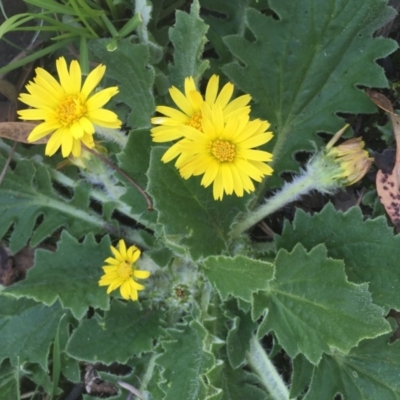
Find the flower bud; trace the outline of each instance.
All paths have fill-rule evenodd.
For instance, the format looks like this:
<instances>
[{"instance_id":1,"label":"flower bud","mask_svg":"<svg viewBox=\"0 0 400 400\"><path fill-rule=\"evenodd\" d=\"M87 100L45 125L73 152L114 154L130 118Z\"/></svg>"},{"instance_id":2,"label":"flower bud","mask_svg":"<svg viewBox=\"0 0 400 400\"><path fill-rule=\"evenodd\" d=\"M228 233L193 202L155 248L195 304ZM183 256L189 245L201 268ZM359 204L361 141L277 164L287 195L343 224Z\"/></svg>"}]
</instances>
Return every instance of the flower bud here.
<instances>
[{"instance_id":1,"label":"flower bud","mask_svg":"<svg viewBox=\"0 0 400 400\"><path fill-rule=\"evenodd\" d=\"M331 158L340 167L334 178L340 180L344 180L344 185L347 186L354 184L363 178L372 164L374 160L364 148L364 141L360 137L356 138L352 138L337 146L327 149L326 156Z\"/></svg>"}]
</instances>

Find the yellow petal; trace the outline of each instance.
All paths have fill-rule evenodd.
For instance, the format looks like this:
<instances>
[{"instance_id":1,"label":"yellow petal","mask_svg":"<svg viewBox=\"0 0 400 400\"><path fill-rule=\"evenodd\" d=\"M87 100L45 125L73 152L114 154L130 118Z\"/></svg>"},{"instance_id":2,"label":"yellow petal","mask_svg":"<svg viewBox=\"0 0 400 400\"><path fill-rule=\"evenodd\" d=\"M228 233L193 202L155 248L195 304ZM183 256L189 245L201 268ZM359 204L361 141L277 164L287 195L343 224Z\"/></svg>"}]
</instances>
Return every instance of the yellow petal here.
<instances>
[{"instance_id":1,"label":"yellow petal","mask_svg":"<svg viewBox=\"0 0 400 400\"><path fill-rule=\"evenodd\" d=\"M33 129L29 135L27 139L28 142L34 142L44 137L50 133L60 128L60 125L56 123L51 123L45 122L40 124Z\"/></svg>"},{"instance_id":2,"label":"yellow petal","mask_svg":"<svg viewBox=\"0 0 400 400\"><path fill-rule=\"evenodd\" d=\"M73 136L70 134L66 134L68 135L63 135L62 140L62 156L64 157L68 157L70 154L72 150L73 146Z\"/></svg>"},{"instance_id":3,"label":"yellow petal","mask_svg":"<svg viewBox=\"0 0 400 400\"><path fill-rule=\"evenodd\" d=\"M219 83L219 78L217 75L213 75L210 79L207 85L206 91L205 98L206 103L211 107L215 102L217 96Z\"/></svg>"},{"instance_id":4,"label":"yellow petal","mask_svg":"<svg viewBox=\"0 0 400 400\"><path fill-rule=\"evenodd\" d=\"M66 92L67 93L72 93L69 91L72 86L73 88L73 83L70 78L70 76L68 70L66 61L64 57L61 57L56 60L56 66L61 86Z\"/></svg>"},{"instance_id":5,"label":"yellow petal","mask_svg":"<svg viewBox=\"0 0 400 400\"><path fill-rule=\"evenodd\" d=\"M119 246L119 252L123 260L127 260L127 254L125 241L122 239L120 239L118 244Z\"/></svg>"},{"instance_id":6,"label":"yellow petal","mask_svg":"<svg viewBox=\"0 0 400 400\"><path fill-rule=\"evenodd\" d=\"M92 96L86 101L86 105L88 112L101 108L104 105L114 96L119 92L118 87L109 87L111 88L104 89L96 93Z\"/></svg>"},{"instance_id":7,"label":"yellow petal","mask_svg":"<svg viewBox=\"0 0 400 400\"><path fill-rule=\"evenodd\" d=\"M81 93L80 92L81 88L81 84L82 74L80 66L77 60L72 60L70 66L70 74L71 87L67 89L69 90L68 93L75 94Z\"/></svg>"},{"instance_id":8,"label":"yellow petal","mask_svg":"<svg viewBox=\"0 0 400 400\"><path fill-rule=\"evenodd\" d=\"M170 95L175 103L184 113L190 117L194 112L194 111L190 103L187 99L182 92L181 92L175 87L171 87L169 90Z\"/></svg>"},{"instance_id":9,"label":"yellow petal","mask_svg":"<svg viewBox=\"0 0 400 400\"><path fill-rule=\"evenodd\" d=\"M59 148L62 144L62 141L65 130L64 128L60 128L54 132L49 139L46 146L45 153L47 156L51 156L55 154L55 153Z\"/></svg>"},{"instance_id":10,"label":"yellow petal","mask_svg":"<svg viewBox=\"0 0 400 400\"><path fill-rule=\"evenodd\" d=\"M95 125L107 127L112 128L120 128L122 123L114 112L104 109L96 109L98 110L94 110L87 113L87 118Z\"/></svg>"},{"instance_id":11,"label":"yellow petal","mask_svg":"<svg viewBox=\"0 0 400 400\"><path fill-rule=\"evenodd\" d=\"M234 88L233 84L229 83L225 84L217 98L214 104L218 104L221 108L222 109L224 109L229 102L233 94Z\"/></svg>"},{"instance_id":12,"label":"yellow petal","mask_svg":"<svg viewBox=\"0 0 400 400\"><path fill-rule=\"evenodd\" d=\"M106 68L104 65L100 64L95 69L90 72L85 81L81 90L81 94L87 99L88 98L90 94L99 83L105 74Z\"/></svg>"},{"instance_id":13,"label":"yellow petal","mask_svg":"<svg viewBox=\"0 0 400 400\"><path fill-rule=\"evenodd\" d=\"M141 270L135 270L134 273L134 277L140 279L145 279L149 277L150 276L150 272L149 271Z\"/></svg>"}]
</instances>

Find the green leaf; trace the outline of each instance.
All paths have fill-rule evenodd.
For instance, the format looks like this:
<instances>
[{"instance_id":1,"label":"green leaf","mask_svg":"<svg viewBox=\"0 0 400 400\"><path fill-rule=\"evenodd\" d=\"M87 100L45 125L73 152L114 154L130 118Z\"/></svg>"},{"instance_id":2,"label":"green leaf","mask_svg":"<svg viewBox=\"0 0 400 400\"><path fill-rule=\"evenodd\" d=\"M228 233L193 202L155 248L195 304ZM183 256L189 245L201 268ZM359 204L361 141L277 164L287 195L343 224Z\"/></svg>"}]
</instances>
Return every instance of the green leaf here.
<instances>
[{"instance_id":1,"label":"green leaf","mask_svg":"<svg viewBox=\"0 0 400 400\"><path fill-rule=\"evenodd\" d=\"M150 351L153 347L153 341L159 337L162 333L161 328L163 321L164 311L159 309L145 307L136 302L123 303L114 299L111 305L110 310L106 312L104 318L97 316L93 318L83 320L79 326L73 333L67 346L67 354L77 359L92 362L100 361L107 364L114 362L124 363L130 358L141 353ZM87 338L96 338L88 342Z\"/></svg>"},{"instance_id":2,"label":"green leaf","mask_svg":"<svg viewBox=\"0 0 400 400\"><path fill-rule=\"evenodd\" d=\"M207 373L207 377L212 385L221 389L221 396L217 398L220 400L270 400L269 396L265 391L261 389L261 385L256 375L240 369L233 369L228 362L224 362L220 360L214 367L214 368Z\"/></svg>"},{"instance_id":3,"label":"green leaf","mask_svg":"<svg viewBox=\"0 0 400 400\"><path fill-rule=\"evenodd\" d=\"M156 363L163 368L162 376L164 380L160 383L160 387L166 394L163 400L173 400L177 399L196 400L205 398L206 386L202 377L213 365L215 360L212 354L206 350L206 340L208 337L207 331L198 321L194 321L182 330L169 330L168 332L173 339L162 343L165 352L156 359Z\"/></svg>"},{"instance_id":4,"label":"green leaf","mask_svg":"<svg viewBox=\"0 0 400 400\"><path fill-rule=\"evenodd\" d=\"M250 340L257 327L256 323L252 321L250 313L245 314L239 310L235 310L236 317L231 315L230 325L231 327L228 333L226 341L228 359L231 367L235 369L243 365L246 361L246 353L250 347Z\"/></svg>"},{"instance_id":5,"label":"green leaf","mask_svg":"<svg viewBox=\"0 0 400 400\"><path fill-rule=\"evenodd\" d=\"M89 208L90 186L83 183L77 185L72 199L68 199L62 194L54 189L51 182L49 169L45 165L36 167L32 162L25 160L20 160L13 171L9 169L0 187L0 213L1 217L0 232L0 238L4 236L12 224L13 228L9 242L10 249L14 254L23 248L31 237L30 244L33 248L63 225L72 235L79 238L90 232L96 233L106 231L109 224ZM0 165L4 166L5 160L0 154Z\"/></svg>"},{"instance_id":6,"label":"green leaf","mask_svg":"<svg viewBox=\"0 0 400 400\"><path fill-rule=\"evenodd\" d=\"M201 187L198 177L193 177L187 180L183 179L172 163L167 164L161 163L161 158L166 149L162 147L155 147L152 151L148 174L149 180L148 191L154 201L154 205L159 214L158 222L163 225L164 235L168 245L172 248L183 253L190 251L191 256L195 259L229 252L229 233L232 222L236 215L243 210L247 197L239 198L232 196L225 196L223 201L214 201L212 193L212 189Z\"/></svg>"},{"instance_id":7,"label":"green leaf","mask_svg":"<svg viewBox=\"0 0 400 400\"><path fill-rule=\"evenodd\" d=\"M19 365L13 367L9 362L9 360L7 360L1 364L0 369L0 398L5 400L10 399L19 399Z\"/></svg>"},{"instance_id":8,"label":"green leaf","mask_svg":"<svg viewBox=\"0 0 400 400\"><path fill-rule=\"evenodd\" d=\"M40 249L36 250L35 264L34 268L30 269L25 279L5 289L3 293L9 293L16 297L29 297L51 306L58 298L64 308L70 308L74 316L79 319L83 317L89 307L109 309L109 298L104 287L99 287L98 282L103 272L101 268L106 258L110 256L110 240L106 236L98 245L91 234L85 238L84 243L79 243L65 231L63 231L56 252Z\"/></svg>"},{"instance_id":9,"label":"green leaf","mask_svg":"<svg viewBox=\"0 0 400 400\"><path fill-rule=\"evenodd\" d=\"M29 378L29 380L33 382L36 386L42 388L43 392L51 393L52 387L52 382L48 370L42 368L37 364L26 364L26 374ZM58 390L58 394L61 394L60 390Z\"/></svg>"},{"instance_id":10,"label":"green leaf","mask_svg":"<svg viewBox=\"0 0 400 400\"><path fill-rule=\"evenodd\" d=\"M301 353L292 361L293 371L290 388L290 399L298 397L303 394L310 384L313 372L313 366Z\"/></svg>"},{"instance_id":11,"label":"green leaf","mask_svg":"<svg viewBox=\"0 0 400 400\"><path fill-rule=\"evenodd\" d=\"M209 49L217 53L218 58L210 58L210 64L212 71L220 75L220 66L232 61L233 57L223 40L224 36L242 33L245 27L245 14L243 11L249 4L251 0L220 0L217 2L214 0L200 0L202 10L204 15L203 19L210 27L207 33L207 37L210 41L210 45L206 44L206 50Z\"/></svg>"},{"instance_id":12,"label":"green leaf","mask_svg":"<svg viewBox=\"0 0 400 400\"><path fill-rule=\"evenodd\" d=\"M199 5L198 0L194 0L191 6L190 15L181 11L176 11L176 22L175 26L169 29L169 36L174 47L174 64L169 66L171 83L183 90L184 78L191 76L197 81L208 67L209 62L206 60L201 60L204 45L207 40L205 36L208 27L199 16Z\"/></svg>"},{"instance_id":13,"label":"green leaf","mask_svg":"<svg viewBox=\"0 0 400 400\"><path fill-rule=\"evenodd\" d=\"M150 126L150 118L154 114L155 108L154 99L152 93L152 86L154 82L154 70L148 65L149 59L149 49L147 45L132 43L130 39L123 39L119 40L117 49L113 52L109 52L106 47L110 40L102 40L89 41L89 48L107 67L106 75L118 81L119 93L115 99L121 101L128 105L132 111L129 116L127 122L130 127L135 128L144 128Z\"/></svg>"},{"instance_id":14,"label":"green leaf","mask_svg":"<svg viewBox=\"0 0 400 400\"><path fill-rule=\"evenodd\" d=\"M222 256L208 257L204 262L204 272L206 276L218 291L222 299L226 300L229 295L239 298L251 303L253 293L259 290L267 288L269 280L273 278L274 265L260 260L256 260L243 256L230 257Z\"/></svg>"},{"instance_id":15,"label":"green leaf","mask_svg":"<svg viewBox=\"0 0 400 400\"><path fill-rule=\"evenodd\" d=\"M326 250L322 244L314 248L308 254L299 243L290 254L285 250L279 250L276 260L275 269L275 280L270 282L270 286L268 290L254 296L254 319L267 309L268 311L264 322L270 330L273 330L281 345L292 358L301 352L312 364L317 364L324 353L330 354L333 347L347 353L363 339L368 338L373 338L389 331L390 327L388 323L383 317L383 309L373 304L366 284L358 285L347 282L342 261L328 258Z\"/></svg>"},{"instance_id":16,"label":"green leaf","mask_svg":"<svg viewBox=\"0 0 400 400\"><path fill-rule=\"evenodd\" d=\"M292 225L286 222L281 237L277 237L276 242L277 248L283 248L290 251L297 243L301 243L308 251L319 243L323 243L327 246L329 256L336 259L344 259L346 273L350 281L357 283L368 282L374 302L387 310L392 309L400 309L400 299L394 288L394 282L400 281L400 269L398 268L400 256L400 237L393 234L392 228L388 227L386 217L379 217L375 219L365 221L359 207L353 207L345 213L335 210L332 204L327 204L320 213L316 213L312 216L298 209Z\"/></svg>"},{"instance_id":17,"label":"green leaf","mask_svg":"<svg viewBox=\"0 0 400 400\"><path fill-rule=\"evenodd\" d=\"M375 112L375 107L358 86L377 87L387 87L388 83L381 68L374 61L395 51L398 45L392 40L372 37L373 32L394 16L394 9L386 7L386 1L366 0L336 0L328 3L318 0L304 0L290 1L270 0L269 4L274 14L264 15L251 8L245 11L247 26L251 32L245 38L238 35L227 37L225 41L232 53L239 60L222 68L238 87L252 96L257 105L254 109L257 116L269 121L275 134L274 143L274 169L279 172L298 169L292 154L301 150L315 150L311 142L322 143L316 132L335 132L343 126L343 120L337 116L336 112L359 113Z\"/></svg>"},{"instance_id":18,"label":"green leaf","mask_svg":"<svg viewBox=\"0 0 400 400\"><path fill-rule=\"evenodd\" d=\"M396 400L400 399L400 387L398 378L400 373L400 342L388 344L389 337L385 335L373 340L366 340L362 342L347 355L335 351L332 356L325 355L322 359L320 364L314 368L314 372L309 391L303 400L335 399L338 393L342 393L345 399L358 400L392 399Z\"/></svg>"},{"instance_id":19,"label":"green leaf","mask_svg":"<svg viewBox=\"0 0 400 400\"><path fill-rule=\"evenodd\" d=\"M16 299L2 295L0 298L0 362L9 357L13 365L26 363L24 362L38 363L43 370L47 371L47 362L50 344L54 339L60 318L65 313L57 302L50 307L46 306L28 299Z\"/></svg>"}]
</instances>

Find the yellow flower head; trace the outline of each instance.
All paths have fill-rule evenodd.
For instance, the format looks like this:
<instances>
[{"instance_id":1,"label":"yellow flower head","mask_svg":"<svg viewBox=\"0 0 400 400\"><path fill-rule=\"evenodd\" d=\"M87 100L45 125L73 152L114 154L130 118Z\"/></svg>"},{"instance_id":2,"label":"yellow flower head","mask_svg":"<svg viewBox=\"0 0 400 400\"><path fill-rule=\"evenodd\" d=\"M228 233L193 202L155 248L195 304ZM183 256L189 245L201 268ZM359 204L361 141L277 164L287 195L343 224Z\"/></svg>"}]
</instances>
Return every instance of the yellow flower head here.
<instances>
[{"instance_id":1,"label":"yellow flower head","mask_svg":"<svg viewBox=\"0 0 400 400\"><path fill-rule=\"evenodd\" d=\"M102 267L105 273L98 282L99 286L109 286L107 290L107 294L120 287L120 292L122 297L127 300L130 299L134 301L138 300L138 291L144 290L144 286L136 282L135 279L147 279L150 275L150 271L136 270L135 263L140 256L141 252L136 246L132 246L127 249L124 241L122 238L119 242L119 250L112 246L110 247L114 257L110 257L105 260L105 263L109 264Z\"/></svg>"},{"instance_id":2,"label":"yellow flower head","mask_svg":"<svg viewBox=\"0 0 400 400\"><path fill-rule=\"evenodd\" d=\"M43 122L34 128L28 137L28 142L34 142L46 136L51 134L46 146L45 154L51 156L61 147L63 157L67 157L72 153L74 157L79 157L81 153L81 142L90 148L94 147L93 135L95 131L94 125L102 126L110 128L119 128L122 124L115 113L102 108L118 91L118 87L111 87L100 91L92 95L91 94L104 75L106 67L101 64L91 71L82 86L82 75L80 65L76 60L71 61L69 71L64 57L60 57L56 62L59 82L42 68L36 68L36 77L25 86L28 92L20 94L19 100L33 108L18 111L19 117L25 120L43 120Z\"/></svg>"},{"instance_id":3,"label":"yellow flower head","mask_svg":"<svg viewBox=\"0 0 400 400\"><path fill-rule=\"evenodd\" d=\"M186 77L184 84L184 94L175 87L171 87L169 91L171 98L179 109L165 106L158 106L155 110L164 115L152 118L151 122L155 125L161 125L151 130L153 141L158 142L166 142L176 140L182 138L181 126L189 126L202 131L202 121L204 117L202 111L204 102L211 108L217 104L222 110L224 119L228 120L233 117L246 116L250 113L250 107L246 105L251 101L250 95L243 95L231 101L234 89L233 83L226 83L218 95L219 83L219 76L213 75L208 82L204 99L196 87L193 77Z\"/></svg>"},{"instance_id":4,"label":"yellow flower head","mask_svg":"<svg viewBox=\"0 0 400 400\"><path fill-rule=\"evenodd\" d=\"M369 169L374 160L373 158L369 157L368 152L364 148L364 143L360 136L346 141L340 145L334 147L328 148L326 155L332 158L339 167L339 170L334 178L344 180L346 186L352 185L362 179Z\"/></svg>"},{"instance_id":5,"label":"yellow flower head","mask_svg":"<svg viewBox=\"0 0 400 400\"><path fill-rule=\"evenodd\" d=\"M205 188L213 183L213 196L215 200L222 200L225 192L228 196L234 193L240 197L255 190L252 180L260 182L265 175L272 175L273 169L265 163L272 160L272 154L265 151L253 149L270 141L273 136L272 132L267 131L270 125L269 123L258 119L250 121L248 115L241 115L235 118L230 118L227 122L224 118L224 112L219 104L215 104L213 108L209 109L208 105L204 105L202 125L201 131L188 126L182 128L182 133L185 137L169 149L162 158L162 162L167 162L179 156L176 164L183 178L187 179L191 176L203 175L201 183Z\"/></svg>"}]
</instances>

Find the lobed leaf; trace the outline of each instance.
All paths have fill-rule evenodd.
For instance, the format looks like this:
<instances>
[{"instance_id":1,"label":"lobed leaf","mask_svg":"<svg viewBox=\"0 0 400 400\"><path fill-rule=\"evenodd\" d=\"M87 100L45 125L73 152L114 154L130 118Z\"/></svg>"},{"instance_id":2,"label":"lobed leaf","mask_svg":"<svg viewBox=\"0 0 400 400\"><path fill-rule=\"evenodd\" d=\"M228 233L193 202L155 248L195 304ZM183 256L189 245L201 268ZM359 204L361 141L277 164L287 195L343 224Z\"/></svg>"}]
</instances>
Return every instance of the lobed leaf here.
<instances>
[{"instance_id":1,"label":"lobed leaf","mask_svg":"<svg viewBox=\"0 0 400 400\"><path fill-rule=\"evenodd\" d=\"M110 240L106 236L98 245L91 234L86 237L83 243L79 243L65 231L63 231L56 252L40 249L36 250L35 267L29 270L26 279L6 288L3 292L8 293L16 297L28 297L51 306L58 298L64 308L70 308L74 316L78 319L82 318L87 311L89 307L99 308L104 310L109 308L109 298L104 287L99 287L98 282L103 272L101 268L106 258L110 256Z\"/></svg>"},{"instance_id":2,"label":"lobed leaf","mask_svg":"<svg viewBox=\"0 0 400 400\"><path fill-rule=\"evenodd\" d=\"M79 326L72 334L66 349L67 354L74 358L91 362L95 362L100 361L107 364L114 362L126 363L128 359L143 352L149 352L153 347L153 341L159 337L162 333L161 328L163 321L164 312L159 309L146 307L137 302L123 303L119 301L113 301L109 311L105 313L104 318L97 316L93 318L83 320ZM94 338L97 339L88 341L87 338Z\"/></svg>"},{"instance_id":3,"label":"lobed leaf","mask_svg":"<svg viewBox=\"0 0 400 400\"><path fill-rule=\"evenodd\" d=\"M252 294L259 290L266 289L268 285L268 281L273 278L274 268L273 264L239 255L235 257L219 256L213 256L209 257L204 260L204 271L205 275L216 288L223 300L226 300L229 295L239 298L251 303Z\"/></svg>"},{"instance_id":4,"label":"lobed leaf","mask_svg":"<svg viewBox=\"0 0 400 400\"><path fill-rule=\"evenodd\" d=\"M118 46L116 50L112 52L107 50L108 40L99 39L89 42L89 48L107 67L107 76L116 80L119 84L119 93L115 99L124 102L132 110L128 117L127 124L133 128L144 128L150 126L150 118L154 114L155 108L154 99L152 93L152 86L154 82L154 70L148 65L150 56L148 45L142 44L132 43L130 39L122 39L118 41Z\"/></svg>"},{"instance_id":5,"label":"lobed leaf","mask_svg":"<svg viewBox=\"0 0 400 400\"><path fill-rule=\"evenodd\" d=\"M271 400L270 396L263 390L257 376L241 369L233 369L228 362L224 362L220 359L215 365L213 369L209 371L206 375L212 385L221 389L220 396L214 398L221 400L241 400L245 399L258 400Z\"/></svg>"},{"instance_id":6,"label":"lobed leaf","mask_svg":"<svg viewBox=\"0 0 400 400\"><path fill-rule=\"evenodd\" d=\"M205 35L208 29L208 27L199 16L199 5L198 0L194 0L191 6L190 14L177 10L176 13L176 21L175 26L169 29L169 36L174 48L174 63L169 65L170 77L171 83L183 90L184 78L191 76L197 81L208 67L208 60L202 60L201 57L206 39Z\"/></svg>"},{"instance_id":7,"label":"lobed leaf","mask_svg":"<svg viewBox=\"0 0 400 400\"><path fill-rule=\"evenodd\" d=\"M42 370L47 371L47 362L50 346L55 336L60 319L65 312L57 302L49 307L29 299L16 299L2 295L0 298L0 341L2 344L0 347L0 364L5 358L10 358L12 365L21 364L26 362L37 363L41 366Z\"/></svg>"},{"instance_id":8,"label":"lobed leaf","mask_svg":"<svg viewBox=\"0 0 400 400\"><path fill-rule=\"evenodd\" d=\"M373 304L366 284L358 285L348 282L344 273L344 266L342 261L328 258L326 249L322 244L317 246L307 253L300 243L290 253L282 249L278 252L275 263L275 279L271 281L268 289L254 296L254 319L258 319L260 315L268 310L263 324L274 332L280 344L292 359L301 352L312 364L318 364L324 352L330 355L333 347L347 353L364 338L373 338L389 331L390 326L383 316L383 309Z\"/></svg>"},{"instance_id":9,"label":"lobed leaf","mask_svg":"<svg viewBox=\"0 0 400 400\"><path fill-rule=\"evenodd\" d=\"M240 198L233 196L226 196L223 201L214 201L211 189L202 187L197 177L193 177L187 180L183 179L176 168L171 163L165 164L160 161L162 156L166 149L162 147L156 147L152 149L148 175L149 179L148 192L152 196L155 208L158 212L158 221L163 227L163 233L168 245L175 250L185 253L189 252L194 259L229 252L229 237L230 227L235 216L244 209L246 197Z\"/></svg>"},{"instance_id":10,"label":"lobed leaf","mask_svg":"<svg viewBox=\"0 0 400 400\"><path fill-rule=\"evenodd\" d=\"M173 340L163 342L164 353L156 359L156 363L163 368L162 376L163 380L160 384L160 388L165 392L165 396L163 400L173 400L177 399L196 400L205 398L206 389L206 385L202 377L213 365L215 361L213 354L206 350L207 344L206 340L208 335L206 330L198 321L194 320L190 324L182 330L167 330Z\"/></svg>"},{"instance_id":11,"label":"lobed leaf","mask_svg":"<svg viewBox=\"0 0 400 400\"><path fill-rule=\"evenodd\" d=\"M238 60L221 68L238 87L252 96L256 104L255 115L271 122L274 133L274 169L279 172L298 168L291 154L303 150L313 150L312 142L321 143L316 132L335 132L343 126L343 120L336 116L337 112L358 113L374 112L375 108L366 95L356 86L387 87L388 83L381 68L374 60L385 57L398 47L393 40L372 37L373 32L394 16L394 10L386 6L386 1L366 0L335 0L328 3L317 0L306 0L290 1L270 0L269 4L274 14L264 15L249 7L245 12L249 35L235 35L227 37L225 41L229 49Z\"/></svg>"},{"instance_id":12,"label":"lobed leaf","mask_svg":"<svg viewBox=\"0 0 400 400\"><path fill-rule=\"evenodd\" d=\"M331 356L325 355L318 366L314 367L314 372L309 391L303 399L307 400L334 399L339 392L344 398L353 400L400 399L400 384L398 378L400 371L400 344L396 342L392 344L388 343L389 337L385 335L375 339L363 341L347 355L335 351Z\"/></svg>"},{"instance_id":13,"label":"lobed leaf","mask_svg":"<svg viewBox=\"0 0 400 400\"><path fill-rule=\"evenodd\" d=\"M9 241L9 247L14 254L23 248L30 239L30 245L35 246L53 233L57 229L64 226L71 235L79 238L90 232L96 233L107 231L111 224L101 218L89 208L90 202L90 185L82 183L77 184L73 198L69 199L53 188L49 170L46 166L37 166L29 160L20 160L14 170L8 170L0 187L0 212L2 220L0 226L0 238L6 234L9 228L14 226ZM0 165L4 165L5 161L0 154Z\"/></svg>"},{"instance_id":14,"label":"lobed leaf","mask_svg":"<svg viewBox=\"0 0 400 400\"><path fill-rule=\"evenodd\" d=\"M400 309L400 299L396 292L395 283L400 281L400 271L398 264L400 257L400 237L393 234L393 230L388 226L385 216L365 221L359 207L353 207L346 212L336 211L332 204L327 204L322 211L311 216L298 209L297 211L293 223L286 222L281 236L276 238L277 248L282 248L291 251L297 243L301 243L308 251L320 243L324 243L330 257L344 260L346 273L350 281L357 283L368 282L374 302L387 310L392 309Z\"/></svg>"}]
</instances>

